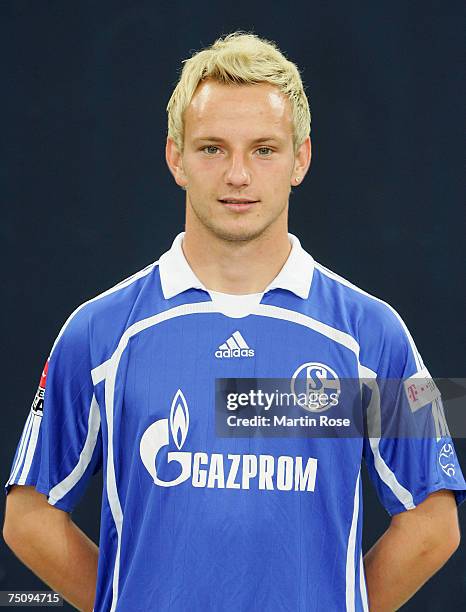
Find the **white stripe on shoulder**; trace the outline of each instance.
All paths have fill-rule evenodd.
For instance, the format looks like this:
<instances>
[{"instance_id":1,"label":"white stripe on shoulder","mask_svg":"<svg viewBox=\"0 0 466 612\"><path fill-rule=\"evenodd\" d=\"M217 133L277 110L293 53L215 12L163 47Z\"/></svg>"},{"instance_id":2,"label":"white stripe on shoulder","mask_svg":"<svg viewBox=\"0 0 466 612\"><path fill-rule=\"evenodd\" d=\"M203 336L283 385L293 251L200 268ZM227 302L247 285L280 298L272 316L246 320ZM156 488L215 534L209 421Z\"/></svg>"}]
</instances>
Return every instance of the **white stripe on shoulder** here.
<instances>
[{"instance_id":1,"label":"white stripe on shoulder","mask_svg":"<svg viewBox=\"0 0 466 612\"><path fill-rule=\"evenodd\" d=\"M264 304L260 304L250 313L252 314L290 321L314 330L323 335L348 348L359 358L360 347L356 339L349 334L338 329L332 327L307 315L280 307Z\"/></svg>"},{"instance_id":2,"label":"white stripe on shoulder","mask_svg":"<svg viewBox=\"0 0 466 612\"><path fill-rule=\"evenodd\" d=\"M34 414L31 409L23 429L23 433L20 442L18 450L17 458L8 481L7 484L15 484L15 480L22 464L25 452L28 442Z\"/></svg>"},{"instance_id":3,"label":"white stripe on shoulder","mask_svg":"<svg viewBox=\"0 0 466 612\"><path fill-rule=\"evenodd\" d=\"M107 371L111 364L111 359L109 359L104 362L95 368L91 371L91 375L93 382L94 386L95 386L104 380L106 376Z\"/></svg>"},{"instance_id":4,"label":"white stripe on shoulder","mask_svg":"<svg viewBox=\"0 0 466 612\"><path fill-rule=\"evenodd\" d=\"M31 432L27 447L26 454L23 467L18 482L19 485L25 484L27 478L31 467L38 439L40 427L42 420L42 415L34 414L32 422Z\"/></svg>"},{"instance_id":5,"label":"white stripe on shoulder","mask_svg":"<svg viewBox=\"0 0 466 612\"><path fill-rule=\"evenodd\" d=\"M368 439L373 457L373 461L374 467L380 478L392 492L395 497L400 501L407 510L411 509L415 507L413 498L411 492L400 484L393 470L388 466L381 453L380 448L380 442L382 438L382 428L380 392L376 373L361 365L358 373L364 378L360 381L365 384L371 391L371 398L367 407L367 419Z\"/></svg>"},{"instance_id":6,"label":"white stripe on shoulder","mask_svg":"<svg viewBox=\"0 0 466 612\"><path fill-rule=\"evenodd\" d=\"M405 332L410 344L418 370L419 371L424 368L424 364L411 335L406 325L401 317L395 309L390 304L363 290L344 278L323 266L323 265L315 261L315 267L325 275L349 288L378 302L383 304L394 314L401 324Z\"/></svg>"},{"instance_id":7,"label":"white stripe on shoulder","mask_svg":"<svg viewBox=\"0 0 466 612\"><path fill-rule=\"evenodd\" d=\"M101 424L99 406L94 394L93 395L89 412L88 421L88 429L86 439L78 461L73 469L62 481L57 484L49 491L48 500L49 504L54 505L70 492L73 487L77 484L90 464L96 445Z\"/></svg>"},{"instance_id":8,"label":"white stripe on shoulder","mask_svg":"<svg viewBox=\"0 0 466 612\"><path fill-rule=\"evenodd\" d=\"M387 486L404 507L408 510L415 508L413 497L410 491L400 484L395 474L387 464L381 454L379 445L381 438L369 438L370 447L373 454L374 466L380 478Z\"/></svg>"},{"instance_id":9,"label":"white stripe on shoulder","mask_svg":"<svg viewBox=\"0 0 466 612\"><path fill-rule=\"evenodd\" d=\"M141 278L149 274L159 262L159 259L129 277L119 282L119 283L91 299L83 303L74 310L63 325L51 349L50 356L53 352L56 345L70 322L77 313L85 306L106 296L125 288Z\"/></svg>"}]
</instances>

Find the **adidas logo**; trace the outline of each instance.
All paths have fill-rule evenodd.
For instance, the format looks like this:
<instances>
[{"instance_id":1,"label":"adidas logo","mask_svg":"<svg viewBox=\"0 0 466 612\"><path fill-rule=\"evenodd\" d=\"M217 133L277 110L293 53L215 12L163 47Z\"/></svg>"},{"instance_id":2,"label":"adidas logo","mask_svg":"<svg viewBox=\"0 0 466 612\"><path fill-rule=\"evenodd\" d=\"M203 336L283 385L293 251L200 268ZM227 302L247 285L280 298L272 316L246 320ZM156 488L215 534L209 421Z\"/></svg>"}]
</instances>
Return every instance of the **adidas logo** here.
<instances>
[{"instance_id":1,"label":"adidas logo","mask_svg":"<svg viewBox=\"0 0 466 612\"><path fill-rule=\"evenodd\" d=\"M248 357L254 357L255 353L254 350L249 347L239 331L235 331L215 352L215 357L221 359L225 358Z\"/></svg>"}]
</instances>

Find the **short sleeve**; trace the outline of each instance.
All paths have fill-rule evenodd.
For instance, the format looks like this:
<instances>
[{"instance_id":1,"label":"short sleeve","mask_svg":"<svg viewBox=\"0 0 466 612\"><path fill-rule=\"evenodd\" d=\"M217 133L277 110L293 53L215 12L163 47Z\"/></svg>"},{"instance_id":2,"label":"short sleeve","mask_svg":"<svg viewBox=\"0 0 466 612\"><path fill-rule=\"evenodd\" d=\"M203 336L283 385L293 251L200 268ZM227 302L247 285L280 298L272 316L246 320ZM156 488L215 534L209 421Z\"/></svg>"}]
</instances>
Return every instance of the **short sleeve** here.
<instances>
[{"instance_id":1,"label":"short sleeve","mask_svg":"<svg viewBox=\"0 0 466 612\"><path fill-rule=\"evenodd\" d=\"M62 329L46 362L35 397L25 423L14 457L9 478L5 485L6 495L13 484L34 486L36 490L46 495L50 504L68 512L72 511L83 494L90 477L100 469L102 464L102 445L100 411L96 400L91 374L89 334L85 312L80 311L71 316Z\"/></svg>"},{"instance_id":2,"label":"short sleeve","mask_svg":"<svg viewBox=\"0 0 466 612\"><path fill-rule=\"evenodd\" d=\"M361 351L361 360L374 375L374 380L369 385L367 416L379 425L378 435L374 437L373 428L364 439L363 454L370 478L382 504L390 515L414 508L434 492L443 489L453 490L458 506L466 497L466 484L448 427L441 398L407 328L397 313L388 307L380 305L384 310L377 315L368 317L364 331L369 340L367 347ZM410 398L410 393L416 392L415 399Z\"/></svg>"}]
</instances>

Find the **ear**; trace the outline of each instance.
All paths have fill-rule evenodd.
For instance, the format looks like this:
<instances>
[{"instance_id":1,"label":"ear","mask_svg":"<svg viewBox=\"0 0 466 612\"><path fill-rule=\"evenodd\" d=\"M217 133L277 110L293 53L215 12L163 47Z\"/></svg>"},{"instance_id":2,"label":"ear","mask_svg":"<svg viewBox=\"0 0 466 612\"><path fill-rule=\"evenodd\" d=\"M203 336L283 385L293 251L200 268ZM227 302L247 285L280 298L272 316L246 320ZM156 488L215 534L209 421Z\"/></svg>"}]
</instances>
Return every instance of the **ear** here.
<instances>
[{"instance_id":1,"label":"ear","mask_svg":"<svg viewBox=\"0 0 466 612\"><path fill-rule=\"evenodd\" d=\"M166 153L166 161L170 171L172 174L176 182L180 187L185 188L187 185L187 179L184 172L183 165L182 154L181 154L172 138L167 137L166 148L165 155Z\"/></svg>"},{"instance_id":2,"label":"ear","mask_svg":"<svg viewBox=\"0 0 466 612\"><path fill-rule=\"evenodd\" d=\"M304 142L300 146L295 156L295 161L293 169L293 173L291 179L291 185L294 186L301 184L310 166L312 155L312 148L310 136L308 136Z\"/></svg>"}]
</instances>

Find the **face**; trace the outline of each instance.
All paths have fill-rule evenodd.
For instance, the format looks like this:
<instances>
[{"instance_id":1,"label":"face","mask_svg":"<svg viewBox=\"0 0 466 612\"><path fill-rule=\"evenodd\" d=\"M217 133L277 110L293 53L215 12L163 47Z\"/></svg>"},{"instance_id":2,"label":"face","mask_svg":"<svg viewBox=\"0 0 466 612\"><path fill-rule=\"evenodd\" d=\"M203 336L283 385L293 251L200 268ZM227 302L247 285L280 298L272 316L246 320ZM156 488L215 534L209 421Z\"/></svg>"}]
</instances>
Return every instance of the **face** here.
<instances>
[{"instance_id":1,"label":"face","mask_svg":"<svg viewBox=\"0 0 466 612\"><path fill-rule=\"evenodd\" d=\"M286 229L289 193L297 175L302 179L310 163L310 140L305 141L295 157L293 149L291 110L289 100L274 86L268 83L235 86L209 81L201 83L185 113L184 153L180 155L171 139L167 139L167 161L177 183L186 188L187 216L187 231L200 226L223 240L242 241L254 239L274 226Z\"/></svg>"}]
</instances>

